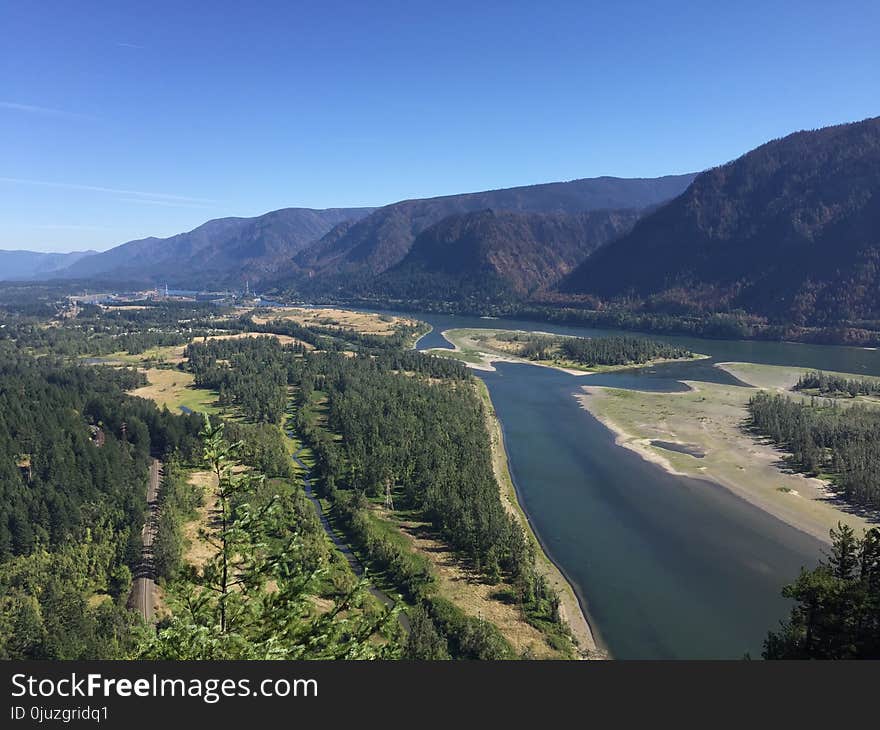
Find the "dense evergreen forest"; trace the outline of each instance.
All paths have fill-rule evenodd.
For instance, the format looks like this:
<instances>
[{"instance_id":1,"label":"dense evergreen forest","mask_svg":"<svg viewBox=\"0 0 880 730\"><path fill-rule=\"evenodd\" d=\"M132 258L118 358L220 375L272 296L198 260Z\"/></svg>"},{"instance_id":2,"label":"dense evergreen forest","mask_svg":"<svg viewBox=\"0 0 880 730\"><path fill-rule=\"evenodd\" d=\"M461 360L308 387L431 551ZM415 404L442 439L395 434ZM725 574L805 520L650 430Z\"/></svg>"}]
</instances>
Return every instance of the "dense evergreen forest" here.
<instances>
[{"instance_id":1,"label":"dense evergreen forest","mask_svg":"<svg viewBox=\"0 0 880 730\"><path fill-rule=\"evenodd\" d=\"M444 540L490 580L509 579L516 589L515 599L533 622L561 635L555 594L536 572L532 550L516 521L504 511L492 469L483 409L470 381L469 371L460 363L400 348L401 336L367 338L336 329L324 330L315 341L315 331L277 321L264 329L326 346L320 351L307 351L298 343L284 345L269 337L192 343L186 350L197 384L217 390L222 400L255 424L276 424L286 413L295 431L311 446L316 458L315 475L324 496L330 501L346 532L370 562L391 576L403 596L421 608L415 609L417 631L411 633L406 650L413 657L499 658L513 656L509 645L491 624L467 617L456 606L434 595L430 569L421 559L376 524L370 504L391 497L395 508L422 514ZM289 390L295 394L293 414L285 404Z\"/></svg>"},{"instance_id":2,"label":"dense evergreen forest","mask_svg":"<svg viewBox=\"0 0 880 730\"><path fill-rule=\"evenodd\" d=\"M526 359L538 361L560 359L588 367L604 365L608 366L645 363L653 360L685 358L693 357L693 353L688 349L644 338L628 337L610 337L592 338L572 337L515 332L510 334L500 333L496 336L499 340L511 344L515 354Z\"/></svg>"},{"instance_id":3,"label":"dense evergreen forest","mask_svg":"<svg viewBox=\"0 0 880 730\"><path fill-rule=\"evenodd\" d=\"M130 650L132 618L125 608L133 567L140 555L140 529L144 522L147 470L150 457L175 453L187 460L199 454L201 418L172 415L149 402L124 394L141 379L133 370L71 366L53 357L32 358L3 343L0 355L0 483L0 656L11 658L112 658Z\"/></svg>"},{"instance_id":4,"label":"dense evergreen forest","mask_svg":"<svg viewBox=\"0 0 880 730\"><path fill-rule=\"evenodd\" d=\"M789 453L789 462L796 468L810 475L827 474L846 501L856 505L874 508L880 507L880 440L877 436L880 431L880 410L857 403L845 407L830 399L819 402L804 403L779 394L770 394L762 391L751 398L748 405L752 427Z\"/></svg>"},{"instance_id":5,"label":"dense evergreen forest","mask_svg":"<svg viewBox=\"0 0 880 730\"><path fill-rule=\"evenodd\" d=\"M854 398L859 395L872 396L880 395L880 380L863 378L849 378L817 371L801 375L793 390L805 391L811 393L835 397L848 396Z\"/></svg>"},{"instance_id":6,"label":"dense evergreen forest","mask_svg":"<svg viewBox=\"0 0 880 730\"><path fill-rule=\"evenodd\" d=\"M767 659L880 659L880 530L873 528L859 538L848 526L839 525L831 534L832 548L827 560L811 571L804 570L795 582L785 588L782 595L796 602L788 620L784 621L778 631L770 632L765 642L763 656Z\"/></svg>"},{"instance_id":7,"label":"dense evergreen forest","mask_svg":"<svg viewBox=\"0 0 880 730\"><path fill-rule=\"evenodd\" d=\"M80 307L73 317L57 316L48 324L28 311L5 312L0 337L0 447L4 454L0 514L0 656L11 658L244 658L307 657L516 658L511 645L492 623L469 615L437 593L432 567L378 517L377 506L392 498L394 509L423 521L486 581L503 584L506 597L565 654L572 646L558 615L558 598L535 569L533 547L502 505L492 469L483 407L464 365L407 349L424 327L398 326L391 335L369 335L330 325L304 327L286 319L257 324L251 318L187 303L170 303L135 309ZM370 566L386 574L407 601L411 630L401 637L393 613L376 604L327 540L313 507L295 480L284 428L296 433L315 455L313 479L349 539ZM172 413L125 392L144 384L144 376L132 366L79 365L81 357L110 353L192 372L195 387L214 390L226 423L202 433L204 416ZM148 464L154 456L165 464L153 561L171 614L161 619L155 633L125 607L140 553ZM210 531L214 552L205 565L193 566L184 556L192 539L183 530L207 504L224 504L225 528ZM225 450L214 488L196 488L187 477L212 451ZM184 363L166 362L153 349L187 343ZM211 339L210 334L265 331L266 337ZM222 563L239 577L224 588L218 584ZM315 598L335 605L329 614L312 609ZM282 635L292 640L284 653L277 648ZM273 334L296 338L283 345Z\"/></svg>"},{"instance_id":8,"label":"dense evergreen forest","mask_svg":"<svg viewBox=\"0 0 880 730\"><path fill-rule=\"evenodd\" d=\"M340 556L332 551L312 506L292 478L292 465L282 433L271 413L240 396L246 379L236 378L228 389L237 399L228 403L229 413L251 412L249 417L205 433L203 415L172 413L125 392L144 384L144 376L134 368L79 364L79 355L123 351L127 355L213 331L238 331L248 324L202 308L171 304L136 310L81 309L75 319L58 319L46 326L30 314L8 313L0 344L0 523L0 657L57 659L145 657L162 658L365 658L395 655L399 648L393 613L372 605ZM148 467L152 457L163 460L165 473L159 493L158 529L154 542L154 565L174 615L160 620L157 631L148 630L127 606L133 570L140 559ZM226 527L207 542L224 544L200 570L186 563L183 526L211 496L188 482L187 473L212 458L205 448L211 444L228 513ZM213 339L218 353L232 357L231 373L262 360L273 364L280 349L274 337L239 341L235 354ZM214 598L223 562L233 572L222 607ZM272 366L253 370L258 393L271 392ZM330 613L307 611L316 598L334 603ZM302 358L302 346L286 348L286 357ZM184 310L201 318L180 322ZM217 450L225 450L221 468L216 462ZM229 619L218 628L218 610Z\"/></svg>"}]
</instances>

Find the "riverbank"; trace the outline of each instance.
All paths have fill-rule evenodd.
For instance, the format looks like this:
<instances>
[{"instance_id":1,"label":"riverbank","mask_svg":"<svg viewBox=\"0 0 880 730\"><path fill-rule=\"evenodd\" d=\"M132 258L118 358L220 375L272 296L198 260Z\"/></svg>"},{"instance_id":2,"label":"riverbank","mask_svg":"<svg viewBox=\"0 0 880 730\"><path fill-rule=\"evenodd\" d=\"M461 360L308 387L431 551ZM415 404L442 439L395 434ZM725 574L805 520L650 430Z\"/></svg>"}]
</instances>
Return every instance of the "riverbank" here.
<instances>
[{"instance_id":1,"label":"riverbank","mask_svg":"<svg viewBox=\"0 0 880 730\"><path fill-rule=\"evenodd\" d=\"M502 501L505 507L519 522L528 539L535 548L536 567L560 597L560 615L572 632L582 657L588 659L599 659L608 658L607 651L599 645L581 604L572 585L546 552L532 527L527 515L519 501L509 469L501 424L495 412L487 386L482 380L476 379L477 391L484 405L487 418L487 427L490 437L493 470L501 491Z\"/></svg>"},{"instance_id":2,"label":"riverbank","mask_svg":"<svg viewBox=\"0 0 880 730\"><path fill-rule=\"evenodd\" d=\"M616 365L597 365L589 367L572 361L560 359L546 360L527 359L505 350L503 344L497 337L498 333L513 334L526 334L524 331L514 330L461 328L442 330L442 336L454 347L427 349L426 353L460 360L473 369L489 372L497 370L492 363L499 362L519 363L551 368L575 376L614 372L639 367L650 367L664 363L708 358L708 356L695 353L692 357L679 359L659 358L639 363L627 363ZM535 331L527 333L552 336L552 333Z\"/></svg>"},{"instance_id":3,"label":"riverbank","mask_svg":"<svg viewBox=\"0 0 880 730\"><path fill-rule=\"evenodd\" d=\"M745 430L748 399L761 389L787 393L804 369L787 367L734 363L722 363L716 366L740 379L746 386L686 381L689 391L681 393L660 393L624 390L594 386L583 387L576 397L580 404L615 434L616 443L672 474L699 478L721 486L791 526L827 543L830 529L843 522L859 532L872 525L865 517L850 510L836 499L829 482L789 471L783 461L783 452Z\"/></svg>"}]
</instances>

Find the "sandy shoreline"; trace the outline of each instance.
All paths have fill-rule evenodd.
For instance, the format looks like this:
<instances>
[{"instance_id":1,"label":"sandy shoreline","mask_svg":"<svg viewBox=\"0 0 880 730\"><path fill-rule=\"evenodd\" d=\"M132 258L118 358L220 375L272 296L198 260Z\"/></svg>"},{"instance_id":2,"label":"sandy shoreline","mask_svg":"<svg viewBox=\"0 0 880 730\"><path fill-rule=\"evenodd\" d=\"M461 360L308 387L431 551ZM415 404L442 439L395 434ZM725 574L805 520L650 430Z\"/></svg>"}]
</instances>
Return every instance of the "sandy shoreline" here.
<instances>
[{"instance_id":1,"label":"sandy shoreline","mask_svg":"<svg viewBox=\"0 0 880 730\"><path fill-rule=\"evenodd\" d=\"M550 557L533 529L527 514L520 501L508 467L507 454L501 425L492 405L491 398L484 382L478 380L478 391L486 406L494 472L501 489L504 506L520 523L528 538L536 548L536 567L560 597L560 614L569 627L577 642L579 651L584 659L608 659L608 651L599 645L592 630L584 608L571 583Z\"/></svg>"},{"instance_id":2,"label":"sandy shoreline","mask_svg":"<svg viewBox=\"0 0 880 730\"><path fill-rule=\"evenodd\" d=\"M500 354L493 353L479 352L480 362L476 363L460 359L458 360L471 369L487 372L495 372L496 370L492 363L499 362L505 362L517 364L526 364L541 367L547 367L565 372L569 374L578 376L591 374L591 372L561 367ZM458 344L446 338L448 342L454 346L451 348L434 348L424 351L428 354L437 354L433 351L444 349L454 352L462 353L464 352ZM447 332L443 332L444 338Z\"/></svg>"},{"instance_id":3,"label":"sandy shoreline","mask_svg":"<svg viewBox=\"0 0 880 730\"><path fill-rule=\"evenodd\" d=\"M644 368L666 363L679 361L683 359L674 359L660 358L642 363L629 363L617 366L605 366L592 369L584 368L573 368L547 361L537 361L495 351L478 350L474 349L470 354L479 358L479 362L473 362L460 358L456 358L471 369L488 372L496 372L493 362L504 362L529 365L548 368L576 376L594 375L598 373L612 372L634 368ZM465 354L460 344L448 335L454 330L445 330L440 334L453 346L449 348L431 348L424 351L428 354L435 354L442 357L442 350ZM702 359L709 356L695 354L693 359ZM535 334L551 335L552 334L534 330Z\"/></svg>"},{"instance_id":4,"label":"sandy shoreline","mask_svg":"<svg viewBox=\"0 0 880 730\"><path fill-rule=\"evenodd\" d=\"M582 387L582 393L575 396L581 406L590 413L614 434L616 444L630 450L673 475L700 479L729 490L746 501L789 525L826 543L830 540L828 531L840 521L859 531L872 525L864 517L837 507L832 500L833 493L827 481L779 469L783 453L772 445L761 442L742 431L739 424L726 413L717 416L711 412L711 399L715 389L723 390L725 386L712 386L701 383L685 382L691 389L688 393L636 394L630 397L635 405L644 400L645 422L633 422L635 406L628 404L623 426L609 411L614 411L612 400L619 391L598 386ZM672 406L665 414L657 404L688 396L708 402L701 411L677 413ZM661 448L650 442L660 440L688 447L696 445L705 451L705 458L699 458ZM758 390L754 386L744 390L748 393Z\"/></svg>"}]
</instances>

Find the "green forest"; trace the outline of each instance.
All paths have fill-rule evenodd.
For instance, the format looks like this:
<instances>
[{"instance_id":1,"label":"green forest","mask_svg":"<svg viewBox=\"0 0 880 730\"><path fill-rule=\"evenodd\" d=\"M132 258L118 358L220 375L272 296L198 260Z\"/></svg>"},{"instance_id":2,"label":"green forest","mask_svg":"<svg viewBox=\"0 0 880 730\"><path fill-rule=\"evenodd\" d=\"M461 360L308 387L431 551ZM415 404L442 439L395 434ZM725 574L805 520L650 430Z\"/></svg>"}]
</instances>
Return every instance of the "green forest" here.
<instances>
[{"instance_id":1,"label":"green forest","mask_svg":"<svg viewBox=\"0 0 880 730\"><path fill-rule=\"evenodd\" d=\"M640 364L659 359L693 358L693 353L688 349L657 341L644 338L620 336L589 338L515 332L497 334L498 339L512 344L516 355L534 361L561 359L582 365L586 367Z\"/></svg>"},{"instance_id":2,"label":"green forest","mask_svg":"<svg viewBox=\"0 0 880 730\"><path fill-rule=\"evenodd\" d=\"M760 392L751 398L748 405L752 428L786 451L791 465L798 470L811 475L827 475L846 501L854 505L875 508L880 506L880 440L876 437L880 430L880 410L859 403L843 406L833 399L820 400L813 398L811 403L804 403L783 395Z\"/></svg>"},{"instance_id":3,"label":"green forest","mask_svg":"<svg viewBox=\"0 0 880 730\"><path fill-rule=\"evenodd\" d=\"M847 396L854 398L859 395L870 396L880 396L880 380L864 378L848 378L843 376L816 371L803 374L794 386L794 390L831 397L843 397Z\"/></svg>"},{"instance_id":4,"label":"green forest","mask_svg":"<svg viewBox=\"0 0 880 730\"><path fill-rule=\"evenodd\" d=\"M140 530L145 518L147 473L150 457L174 454L191 461L200 451L200 417L173 415L123 392L139 381L137 373L126 369L78 367L48 357L34 358L4 347L0 363L0 479L0 657L72 659L122 657L133 647L133 618L125 607L131 580L131 569L140 555Z\"/></svg>"},{"instance_id":5,"label":"green forest","mask_svg":"<svg viewBox=\"0 0 880 730\"><path fill-rule=\"evenodd\" d=\"M533 552L516 521L504 511L492 470L484 414L467 369L460 363L399 348L400 337L365 339L336 331L322 334L339 338L337 346L310 353L297 344L282 345L270 337L193 343L187 350L197 384L212 388L248 422L274 424L284 416L288 427L308 445L315 458L313 477L343 531L367 562L390 580L409 605L414 629L405 643L405 655L414 658L513 658L512 648L490 623L469 618L450 602L436 595L430 567L376 520L371 505L391 500L396 510L419 515L431 524L441 538L490 581L508 580L515 590L510 599L519 604L530 622L546 630L559 647L571 646L558 619L558 598L535 569ZM304 334L279 322L264 327L265 331ZM288 408L284 405L287 391L294 394Z\"/></svg>"},{"instance_id":6,"label":"green forest","mask_svg":"<svg viewBox=\"0 0 880 730\"><path fill-rule=\"evenodd\" d=\"M765 659L880 659L880 530L872 528L859 538L850 527L840 525L831 531L832 545L828 558L813 570L803 570L795 582L785 587L783 595L795 604L788 619L783 622L778 630L770 632L765 642L763 655Z\"/></svg>"},{"instance_id":7,"label":"green forest","mask_svg":"<svg viewBox=\"0 0 880 730\"><path fill-rule=\"evenodd\" d=\"M407 349L424 327L399 326L390 336L367 335L332 326L304 327L283 319L259 326L248 316L175 302L143 309L106 310L85 306L72 318L49 325L28 311L7 317L0 339L0 447L4 453L0 513L0 654L6 658L365 658L480 659L517 658L517 652L491 622L470 615L438 593L433 567L377 515L376 507L391 499L394 513L424 521L436 535L523 614L564 655L573 647L558 614L558 598L535 568L534 549L502 504L492 469L483 407L464 365ZM151 363L150 348L185 345L185 361L172 366L192 372L195 386L216 392L221 422L209 425L201 414L172 413L126 393L146 382L140 371L115 357L112 364L83 364L83 358L120 353ZM152 559L167 609L152 628L126 606L140 556L148 466L155 457L164 465ZM297 439L312 455L312 479L334 522L387 591L401 594L397 606L385 607L369 594L370 578L358 579L328 540L290 459L290 439ZM189 526L210 504L217 514L203 535L211 554L202 565L192 565L184 558L193 538ZM196 488L187 475L207 465L215 474L216 487ZM265 331L267 337L208 339L209 334ZM281 345L273 333L297 338ZM407 632L395 616L406 610Z\"/></svg>"},{"instance_id":8,"label":"green forest","mask_svg":"<svg viewBox=\"0 0 880 730\"><path fill-rule=\"evenodd\" d=\"M410 521L444 545L562 656L576 656L571 636L559 616L559 597L537 568L535 548L503 503L492 466L486 411L464 364L408 349L422 327L400 326L390 335L368 335L333 326L304 326L282 319L256 325L251 316L192 303L171 303L142 309L104 310L85 306L75 318L46 320L30 311L0 314L0 555L0 658L14 659L148 658L159 659L399 658L420 659L510 659L524 657L493 622L467 612L442 592L435 565L396 526ZM809 372L796 386L809 401L760 392L748 403L752 428L785 450L794 469L831 478L843 499L859 508L880 505L879 414L853 398L876 395L874 381ZM859 537L840 526L828 561L798 577L783 593L795 602L790 617L764 642L766 659L878 657L877 529ZM687 350L635 337L592 339L513 334L510 341L532 360L559 356L588 366L692 356ZM219 418L167 410L127 392L144 385L144 374L132 364L149 363L153 348L185 345L185 359L157 364L190 373L195 386L215 393ZM126 606L141 553L149 465L156 458L164 465L152 558L166 608L151 626ZM360 579L329 539L310 496L317 499L336 534L350 545L368 573ZM206 552L196 565L187 559L195 523ZM307 463L314 496L303 490L302 471L290 456L296 450ZM115 352L142 358L90 365L87 358ZM214 476L206 487L189 481L194 469ZM210 334L265 333L265 337L210 339ZM371 592L376 585L393 600L387 606ZM296 338L283 344L273 334Z\"/></svg>"}]
</instances>

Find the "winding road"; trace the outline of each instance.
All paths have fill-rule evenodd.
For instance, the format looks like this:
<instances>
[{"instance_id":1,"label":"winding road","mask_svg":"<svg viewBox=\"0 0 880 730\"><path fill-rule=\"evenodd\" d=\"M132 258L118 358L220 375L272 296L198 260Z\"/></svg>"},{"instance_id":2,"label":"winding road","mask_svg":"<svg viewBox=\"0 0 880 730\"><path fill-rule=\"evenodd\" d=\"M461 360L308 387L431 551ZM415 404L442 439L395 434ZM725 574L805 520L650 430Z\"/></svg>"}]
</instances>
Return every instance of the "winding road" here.
<instances>
[{"instance_id":1,"label":"winding road","mask_svg":"<svg viewBox=\"0 0 880 730\"><path fill-rule=\"evenodd\" d=\"M349 564L356 576L362 577L365 571L363 566L348 544L339 537L332 527L322 507L313 490L310 477L310 468L298 457L304 448L302 446L292 457L293 461L303 470L303 484L306 495L315 508L325 532L333 543ZM395 606L395 601L370 582L368 589L369 593L387 607ZM401 625L408 633L410 630L410 620L402 611L398 616ZM293 434L288 432L289 437L293 438Z\"/></svg>"}]
</instances>

